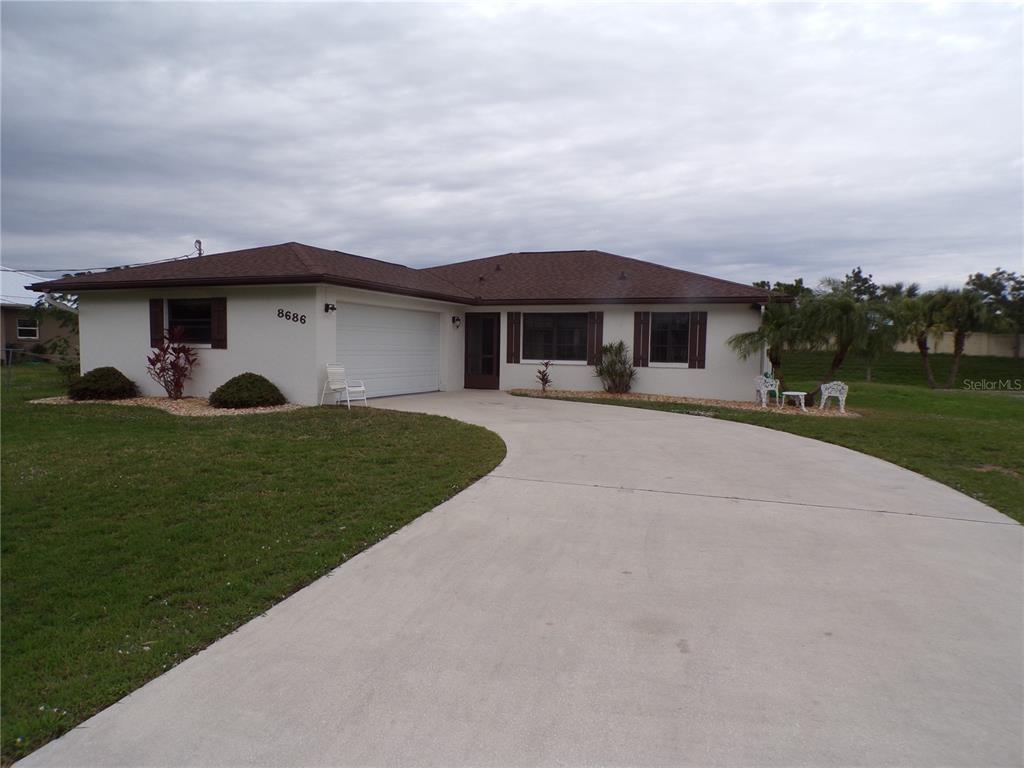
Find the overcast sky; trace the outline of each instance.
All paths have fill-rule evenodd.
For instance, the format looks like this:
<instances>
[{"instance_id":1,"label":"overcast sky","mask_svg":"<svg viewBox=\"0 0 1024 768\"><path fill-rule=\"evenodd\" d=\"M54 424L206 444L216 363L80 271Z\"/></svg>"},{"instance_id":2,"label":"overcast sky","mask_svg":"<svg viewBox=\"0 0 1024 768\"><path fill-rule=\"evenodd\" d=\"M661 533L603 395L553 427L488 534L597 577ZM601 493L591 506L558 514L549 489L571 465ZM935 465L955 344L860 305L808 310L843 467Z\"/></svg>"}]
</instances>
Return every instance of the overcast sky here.
<instances>
[{"instance_id":1,"label":"overcast sky","mask_svg":"<svg viewBox=\"0 0 1024 768\"><path fill-rule=\"evenodd\" d=\"M841 275L859 263L879 279L958 284L973 270L1022 269L1022 10L1020 5L578 5L128 4L2 3L2 259L7 267L96 267L186 254L198 236L209 253L292 240L420 266L520 250L596 248L743 281Z\"/></svg>"}]
</instances>

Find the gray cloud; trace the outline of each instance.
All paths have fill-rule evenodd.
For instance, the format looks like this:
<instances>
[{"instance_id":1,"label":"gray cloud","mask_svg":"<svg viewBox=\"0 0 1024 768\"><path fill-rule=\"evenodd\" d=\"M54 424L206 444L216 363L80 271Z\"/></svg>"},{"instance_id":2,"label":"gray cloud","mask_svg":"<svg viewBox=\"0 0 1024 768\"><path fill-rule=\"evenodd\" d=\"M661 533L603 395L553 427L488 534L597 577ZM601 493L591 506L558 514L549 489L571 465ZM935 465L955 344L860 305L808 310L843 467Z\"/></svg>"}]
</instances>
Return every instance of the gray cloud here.
<instances>
[{"instance_id":1,"label":"gray cloud","mask_svg":"<svg viewBox=\"0 0 1024 768\"><path fill-rule=\"evenodd\" d=\"M997 267L1022 268L1022 9L1011 5L718 6L544 6L3 3L3 261L7 265L79 267L179 256L198 235L209 252L293 240L421 266L514 250L595 247L740 280L841 274L859 263L882 279L959 284L967 273Z\"/></svg>"}]
</instances>

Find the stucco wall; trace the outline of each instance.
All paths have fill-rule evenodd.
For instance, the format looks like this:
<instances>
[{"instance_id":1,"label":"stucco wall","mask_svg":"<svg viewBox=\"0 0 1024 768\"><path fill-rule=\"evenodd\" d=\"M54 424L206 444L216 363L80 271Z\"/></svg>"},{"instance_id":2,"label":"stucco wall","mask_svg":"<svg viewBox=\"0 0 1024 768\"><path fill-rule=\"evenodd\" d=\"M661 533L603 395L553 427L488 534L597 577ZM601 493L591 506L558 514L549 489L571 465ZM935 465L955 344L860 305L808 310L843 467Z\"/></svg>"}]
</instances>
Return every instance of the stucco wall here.
<instances>
[{"instance_id":1,"label":"stucco wall","mask_svg":"<svg viewBox=\"0 0 1024 768\"><path fill-rule=\"evenodd\" d=\"M144 394L163 395L163 390L146 373L146 357L152 352L149 343L149 299L227 297L227 349L199 348L199 364L185 390L186 395L204 396L233 376L249 371L265 376L279 387L289 402L313 404L317 401L320 376L317 358L317 340L324 308L316 304L318 290L315 286L221 287L135 291L82 292L79 302L81 357L83 372L102 366L115 366L138 384ZM277 317L277 308L308 315L306 324L294 323Z\"/></svg>"},{"instance_id":2,"label":"stucco wall","mask_svg":"<svg viewBox=\"0 0 1024 768\"><path fill-rule=\"evenodd\" d=\"M536 387L536 362L506 364L507 312L604 311L603 335L606 343L621 339L632 347L634 311L708 311L706 365L705 369L655 365L640 369L633 390L639 392L741 400L753 400L752 379L762 368L758 357L742 361L725 345L729 335L757 328L760 314L746 305L661 305L657 307L635 305L472 307L327 285L88 292L80 297L81 354L83 370L112 364L138 383L144 394L164 394L146 373L146 357L150 353L148 301L152 298L227 297L227 349L200 348L200 363L186 389L186 395L205 396L229 378L249 370L271 379L292 403L317 404L327 364L336 360L337 319L334 313L324 312L324 304L356 303L437 312L440 343L440 387L446 391L463 389L465 323L455 329L451 317L464 318L466 311L501 311L501 389ZM590 365L556 362L551 371L555 387L582 390L601 389ZM278 308L307 315L306 324L293 323L277 317Z\"/></svg>"},{"instance_id":3,"label":"stucco wall","mask_svg":"<svg viewBox=\"0 0 1024 768\"><path fill-rule=\"evenodd\" d=\"M983 356L1014 357L1014 334L993 334L985 332L970 333L965 341L964 354L970 356ZM933 353L953 354L954 338L953 333L945 333L938 337L929 338L929 347ZM918 353L918 348L915 341L904 341L895 347L896 351L901 352Z\"/></svg>"},{"instance_id":4,"label":"stucco wall","mask_svg":"<svg viewBox=\"0 0 1024 768\"><path fill-rule=\"evenodd\" d=\"M733 334L756 329L760 321L760 314L748 305L717 304L713 305L592 305L489 307L480 310L502 312L500 389L537 388L536 375L538 363L527 361L517 364L507 364L507 312L570 312L603 311L603 343L622 341L632 350L634 326L634 311L707 311L706 367L702 369L653 364L649 367L639 369L633 388L634 392L736 400L754 400L753 379L762 370L759 355L742 362L726 345L726 340ZM600 382L593 374L593 368L582 363L554 363L550 370L555 388L579 390L601 390Z\"/></svg>"}]
</instances>

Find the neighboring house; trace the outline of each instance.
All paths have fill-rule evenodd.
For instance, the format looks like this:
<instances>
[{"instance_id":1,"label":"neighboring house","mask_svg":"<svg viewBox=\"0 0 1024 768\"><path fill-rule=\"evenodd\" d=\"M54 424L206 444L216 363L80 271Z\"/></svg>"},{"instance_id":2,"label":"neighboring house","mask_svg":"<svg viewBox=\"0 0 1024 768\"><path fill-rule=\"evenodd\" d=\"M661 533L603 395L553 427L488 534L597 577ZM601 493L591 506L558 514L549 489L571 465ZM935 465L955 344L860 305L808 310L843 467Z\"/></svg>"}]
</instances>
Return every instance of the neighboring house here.
<instances>
[{"instance_id":1,"label":"neighboring house","mask_svg":"<svg viewBox=\"0 0 1024 768\"><path fill-rule=\"evenodd\" d=\"M535 373L541 360L553 360L551 374L555 388L586 390L601 389L592 367L602 343L625 340L639 370L633 391L727 399L753 400L753 379L762 369L761 359L739 360L725 341L735 333L757 329L766 290L598 251L513 253L421 270L296 243L284 244L75 276L34 284L33 289L78 294L82 369L115 365L149 394L161 391L146 373L146 357L168 327L181 327L201 355L187 394L205 395L234 375L251 370L272 380L292 403L317 403L328 362L345 364L350 378L365 380L370 397L464 388L505 389L536 386Z\"/></svg>"},{"instance_id":2,"label":"neighboring house","mask_svg":"<svg viewBox=\"0 0 1024 768\"><path fill-rule=\"evenodd\" d=\"M72 348L77 348L77 340L75 332L61 325L53 315L35 310L32 304L27 303L2 301L0 305L0 347L3 351L3 363L39 359L30 354L34 349L42 352L43 346L56 337L69 337Z\"/></svg>"}]
</instances>

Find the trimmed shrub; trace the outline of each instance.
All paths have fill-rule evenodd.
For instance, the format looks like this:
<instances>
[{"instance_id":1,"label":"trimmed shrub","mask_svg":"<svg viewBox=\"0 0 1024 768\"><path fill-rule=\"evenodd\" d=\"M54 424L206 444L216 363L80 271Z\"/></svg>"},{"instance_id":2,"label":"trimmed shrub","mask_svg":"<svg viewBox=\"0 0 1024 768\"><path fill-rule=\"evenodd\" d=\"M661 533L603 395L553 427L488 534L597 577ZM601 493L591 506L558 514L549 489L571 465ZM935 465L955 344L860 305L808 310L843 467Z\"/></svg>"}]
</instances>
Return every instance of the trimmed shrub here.
<instances>
[{"instance_id":1,"label":"trimmed shrub","mask_svg":"<svg viewBox=\"0 0 1024 768\"><path fill-rule=\"evenodd\" d=\"M72 381L68 388L68 397L73 400L111 400L131 398L138 395L137 385L114 367L101 367L90 371Z\"/></svg>"},{"instance_id":2,"label":"trimmed shrub","mask_svg":"<svg viewBox=\"0 0 1024 768\"><path fill-rule=\"evenodd\" d=\"M220 408L246 408L285 405L286 400L278 388L265 377L250 372L246 372L232 378L216 389L211 395L209 399L211 405Z\"/></svg>"},{"instance_id":3,"label":"trimmed shrub","mask_svg":"<svg viewBox=\"0 0 1024 768\"><path fill-rule=\"evenodd\" d=\"M600 358L595 367L595 376L599 377L606 392L611 393L624 393L629 392L637 372L632 363L629 349L622 340L617 342L603 345Z\"/></svg>"}]
</instances>

